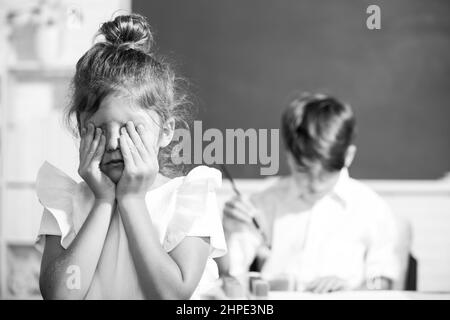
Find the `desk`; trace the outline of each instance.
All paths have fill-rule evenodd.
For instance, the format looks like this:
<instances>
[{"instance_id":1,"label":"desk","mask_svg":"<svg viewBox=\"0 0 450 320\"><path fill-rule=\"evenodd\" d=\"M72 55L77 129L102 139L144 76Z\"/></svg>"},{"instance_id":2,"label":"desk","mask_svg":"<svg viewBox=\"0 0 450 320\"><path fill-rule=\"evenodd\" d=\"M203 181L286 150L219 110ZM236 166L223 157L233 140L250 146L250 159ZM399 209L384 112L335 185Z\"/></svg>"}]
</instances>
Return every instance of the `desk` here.
<instances>
[{"instance_id":1,"label":"desk","mask_svg":"<svg viewBox=\"0 0 450 320\"><path fill-rule=\"evenodd\" d=\"M303 292L273 291L269 292L269 300L450 300L450 292L441 293L433 292L400 291L348 291L323 294L318 294Z\"/></svg>"},{"instance_id":2,"label":"desk","mask_svg":"<svg viewBox=\"0 0 450 320\"><path fill-rule=\"evenodd\" d=\"M317 294L309 292L295 291L269 291L267 299L270 300L450 300L450 292L424 292L414 291L374 290L364 290L360 291L340 291L331 293ZM213 299L226 300L230 299L225 293L222 286L222 280L218 280L217 284L206 293L196 297L193 299ZM253 297L249 297L248 292L241 286L241 290L237 291L242 293L234 298L236 299L256 299Z\"/></svg>"},{"instance_id":3,"label":"desk","mask_svg":"<svg viewBox=\"0 0 450 320\"><path fill-rule=\"evenodd\" d=\"M339 291L331 293L319 294L302 291L269 291L266 299L271 300L450 300L450 291L423 291L379 290L355 290L351 291ZM224 283L224 278L220 278L211 289L193 298L198 299L229 300L231 295L235 299L255 299L255 297L249 295L249 290L245 285L249 280L234 278L225 278L229 280Z\"/></svg>"}]
</instances>

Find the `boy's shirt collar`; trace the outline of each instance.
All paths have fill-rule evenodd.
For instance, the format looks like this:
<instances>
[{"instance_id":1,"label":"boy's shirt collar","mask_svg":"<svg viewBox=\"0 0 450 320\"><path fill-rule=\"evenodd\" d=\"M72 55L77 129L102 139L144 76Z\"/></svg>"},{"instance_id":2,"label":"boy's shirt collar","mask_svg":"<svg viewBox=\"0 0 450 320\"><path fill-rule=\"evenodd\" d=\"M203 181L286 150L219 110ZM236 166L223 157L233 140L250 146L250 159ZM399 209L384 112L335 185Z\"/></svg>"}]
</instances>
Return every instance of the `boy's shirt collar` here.
<instances>
[{"instance_id":1,"label":"boy's shirt collar","mask_svg":"<svg viewBox=\"0 0 450 320\"><path fill-rule=\"evenodd\" d=\"M316 202L314 206L326 199L331 199L341 204L345 210L352 196L349 189L349 183L351 179L347 168L344 168L340 171L338 180L332 190L321 199ZM289 182L289 186L287 190L288 198L295 202L298 198L297 197L297 187L295 181L291 175ZM281 194L277 196L284 197Z\"/></svg>"},{"instance_id":2,"label":"boy's shirt collar","mask_svg":"<svg viewBox=\"0 0 450 320\"><path fill-rule=\"evenodd\" d=\"M340 171L338 180L336 184L328 196L330 196L334 199L341 203L345 208L348 204L348 200L351 195L349 195L349 184L351 177L350 179L349 173L347 168L344 168Z\"/></svg>"}]
</instances>

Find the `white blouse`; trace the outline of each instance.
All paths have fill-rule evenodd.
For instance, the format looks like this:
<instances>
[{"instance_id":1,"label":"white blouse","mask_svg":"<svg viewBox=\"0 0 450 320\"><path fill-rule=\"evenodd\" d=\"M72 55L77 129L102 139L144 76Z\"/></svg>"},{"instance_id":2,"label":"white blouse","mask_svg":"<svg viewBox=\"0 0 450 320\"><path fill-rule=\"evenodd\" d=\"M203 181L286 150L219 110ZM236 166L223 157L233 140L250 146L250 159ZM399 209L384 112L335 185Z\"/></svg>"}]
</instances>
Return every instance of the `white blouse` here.
<instances>
[{"instance_id":1,"label":"white blouse","mask_svg":"<svg viewBox=\"0 0 450 320\"><path fill-rule=\"evenodd\" d=\"M336 276L347 281L351 289L358 289L368 280L380 277L385 277L393 280L395 288L403 288L410 243L409 236L403 220L392 212L385 201L367 186L349 176L345 169L340 172L339 180L332 191L320 200L311 208L306 208L298 195L298 190L292 176L277 179L272 186L262 192L252 195L250 199L260 211L260 221L262 226L270 226L265 228L267 234L272 240L272 250L261 271L266 278L289 277L296 282L298 290L302 290L310 282L320 277ZM230 235L228 240L231 274L237 275L247 272L250 264L261 245L261 237L253 231L241 230Z\"/></svg>"},{"instance_id":2,"label":"white blouse","mask_svg":"<svg viewBox=\"0 0 450 320\"><path fill-rule=\"evenodd\" d=\"M209 237L210 252L204 272L192 298L198 298L201 294L214 286L214 282L218 279L218 268L213 258L223 256L227 250L215 189L221 185L221 174L218 170L204 166L198 166L189 172L186 176L174 178L161 186L148 192L146 198L147 207L162 247L166 252L170 252L187 236ZM44 209L36 243L37 248L42 251L45 245L45 235L61 235L61 246L66 249L77 235L94 204L94 196L87 184L83 181L78 183L61 171L46 161L39 170L36 185L38 197ZM119 215L116 211L112 217L101 255L90 287L86 296L87 299L143 299L144 295L140 287L123 224Z\"/></svg>"}]
</instances>

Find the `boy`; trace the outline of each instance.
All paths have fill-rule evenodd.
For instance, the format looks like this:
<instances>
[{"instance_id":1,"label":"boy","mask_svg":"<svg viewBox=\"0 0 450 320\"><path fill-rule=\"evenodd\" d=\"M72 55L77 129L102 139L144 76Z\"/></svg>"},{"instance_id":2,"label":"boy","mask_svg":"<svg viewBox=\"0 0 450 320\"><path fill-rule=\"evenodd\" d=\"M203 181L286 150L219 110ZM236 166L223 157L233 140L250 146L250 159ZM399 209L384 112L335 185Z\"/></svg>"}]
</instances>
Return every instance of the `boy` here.
<instances>
[{"instance_id":1,"label":"boy","mask_svg":"<svg viewBox=\"0 0 450 320\"><path fill-rule=\"evenodd\" d=\"M295 280L297 289L319 293L355 289L391 289L402 281L409 246L401 240L398 222L384 201L364 184L349 177L347 169L352 162L356 152L353 142L355 133L355 119L350 106L330 97L321 95L295 97L282 115L282 130L291 176L280 178L269 188L248 198L236 197L226 203L224 210L224 224L229 246L228 261L230 268L224 271L225 265L222 260L221 270L234 276L248 271L251 263L262 249L271 247L261 271L266 278L273 279L282 276ZM258 232L252 222L252 216L257 220L265 236Z\"/></svg>"}]
</instances>

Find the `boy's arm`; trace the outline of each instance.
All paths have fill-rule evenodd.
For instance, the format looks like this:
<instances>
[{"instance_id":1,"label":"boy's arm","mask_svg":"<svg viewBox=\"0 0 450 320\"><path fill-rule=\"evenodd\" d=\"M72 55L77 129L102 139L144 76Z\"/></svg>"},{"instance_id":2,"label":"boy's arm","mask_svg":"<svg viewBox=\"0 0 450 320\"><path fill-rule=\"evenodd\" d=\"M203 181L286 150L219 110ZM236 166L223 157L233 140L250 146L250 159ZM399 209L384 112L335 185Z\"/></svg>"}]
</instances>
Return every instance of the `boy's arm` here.
<instances>
[{"instance_id":1,"label":"boy's arm","mask_svg":"<svg viewBox=\"0 0 450 320\"><path fill-rule=\"evenodd\" d=\"M216 260L219 265L219 271L222 276L235 276L249 271L250 266L256 257L259 248L263 245L265 239L257 229L252 220L252 216L257 220L266 238L269 233L270 225L265 211L255 205L255 199L250 199L240 196L236 196L225 204L223 212L223 223L228 249L227 255Z\"/></svg>"},{"instance_id":2,"label":"boy's arm","mask_svg":"<svg viewBox=\"0 0 450 320\"><path fill-rule=\"evenodd\" d=\"M57 236L46 235L45 246L41 264L41 271L39 280L41 293L44 299L84 299L89 288L101 254L115 205L114 202L102 201L96 201L91 211L76 237L67 249L63 248L60 243L61 237Z\"/></svg>"},{"instance_id":3,"label":"boy's arm","mask_svg":"<svg viewBox=\"0 0 450 320\"><path fill-rule=\"evenodd\" d=\"M373 219L370 222L369 230L370 240L367 252L366 265L366 289L390 290L394 288L395 283L401 279L403 259L403 255L408 256L407 247L403 248L403 241L399 221L387 205L380 199L379 204L372 206L375 209L372 215Z\"/></svg>"}]
</instances>

